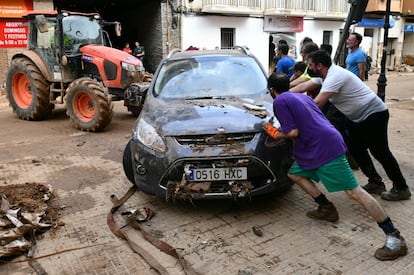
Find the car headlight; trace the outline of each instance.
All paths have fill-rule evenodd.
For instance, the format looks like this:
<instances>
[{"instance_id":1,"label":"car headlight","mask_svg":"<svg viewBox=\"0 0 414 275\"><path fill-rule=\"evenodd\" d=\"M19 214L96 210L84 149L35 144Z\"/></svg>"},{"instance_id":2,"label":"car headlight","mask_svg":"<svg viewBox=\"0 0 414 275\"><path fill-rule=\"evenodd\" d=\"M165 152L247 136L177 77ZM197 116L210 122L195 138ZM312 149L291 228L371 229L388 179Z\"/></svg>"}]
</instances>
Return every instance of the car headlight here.
<instances>
[{"instance_id":1,"label":"car headlight","mask_svg":"<svg viewBox=\"0 0 414 275\"><path fill-rule=\"evenodd\" d=\"M163 140L159 134L157 132L154 127L153 127L147 123L144 119L140 119L136 127L134 134L134 138L137 138L141 143L149 148L158 152L164 153L166 150L166 146Z\"/></svg>"}]
</instances>

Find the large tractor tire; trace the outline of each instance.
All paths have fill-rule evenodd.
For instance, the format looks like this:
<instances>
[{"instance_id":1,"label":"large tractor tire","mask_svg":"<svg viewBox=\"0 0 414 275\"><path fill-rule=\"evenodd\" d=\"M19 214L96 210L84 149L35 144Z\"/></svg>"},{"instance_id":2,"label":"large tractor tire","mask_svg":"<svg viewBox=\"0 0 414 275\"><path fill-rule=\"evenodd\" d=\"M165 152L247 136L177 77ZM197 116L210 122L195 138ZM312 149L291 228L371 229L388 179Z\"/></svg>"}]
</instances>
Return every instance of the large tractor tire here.
<instances>
[{"instance_id":1,"label":"large tractor tire","mask_svg":"<svg viewBox=\"0 0 414 275\"><path fill-rule=\"evenodd\" d=\"M67 113L73 125L77 128L84 131L92 131L90 132L100 131L106 128L112 120L113 110L113 105L111 97L106 88L99 82L90 78L85 77L76 80L71 83L67 89L67 93L65 97L65 100L67 108Z\"/></svg>"},{"instance_id":2,"label":"large tractor tire","mask_svg":"<svg viewBox=\"0 0 414 275\"><path fill-rule=\"evenodd\" d=\"M47 81L38 68L32 61L26 58L16 58L10 65L6 78L6 89L9 102L13 110L20 119L27 120L42 120L49 117L54 107L54 104L50 103L49 96L49 91L50 83Z\"/></svg>"}]
</instances>

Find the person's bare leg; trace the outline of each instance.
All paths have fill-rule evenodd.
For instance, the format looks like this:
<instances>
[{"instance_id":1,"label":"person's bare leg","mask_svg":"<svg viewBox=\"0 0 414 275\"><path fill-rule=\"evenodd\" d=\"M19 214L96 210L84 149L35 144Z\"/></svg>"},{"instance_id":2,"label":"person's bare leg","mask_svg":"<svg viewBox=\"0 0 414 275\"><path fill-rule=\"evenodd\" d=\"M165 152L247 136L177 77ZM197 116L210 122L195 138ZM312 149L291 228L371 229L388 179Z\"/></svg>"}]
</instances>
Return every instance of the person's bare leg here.
<instances>
[{"instance_id":1,"label":"person's bare leg","mask_svg":"<svg viewBox=\"0 0 414 275\"><path fill-rule=\"evenodd\" d=\"M377 223L384 221L387 217L387 215L380 204L379 205L378 201L374 198L362 188L359 186L355 188L354 189L345 191L348 196L352 199L356 201L366 209L367 211L373 218Z\"/></svg>"},{"instance_id":2,"label":"person's bare leg","mask_svg":"<svg viewBox=\"0 0 414 275\"><path fill-rule=\"evenodd\" d=\"M313 219L324 220L332 222L338 221L339 217L338 213L332 202L327 199L324 194L321 193L314 182L307 178L300 176L293 175L289 174L289 178L298 185L315 200L316 203L318 203L318 207L317 209L306 212L307 216Z\"/></svg>"},{"instance_id":3,"label":"person's bare leg","mask_svg":"<svg viewBox=\"0 0 414 275\"><path fill-rule=\"evenodd\" d=\"M300 186L304 191L314 198L315 198L322 194L321 193L320 191L315 184L315 183L310 180L310 179L300 176L293 175L289 174L289 178L296 184Z\"/></svg>"}]
</instances>

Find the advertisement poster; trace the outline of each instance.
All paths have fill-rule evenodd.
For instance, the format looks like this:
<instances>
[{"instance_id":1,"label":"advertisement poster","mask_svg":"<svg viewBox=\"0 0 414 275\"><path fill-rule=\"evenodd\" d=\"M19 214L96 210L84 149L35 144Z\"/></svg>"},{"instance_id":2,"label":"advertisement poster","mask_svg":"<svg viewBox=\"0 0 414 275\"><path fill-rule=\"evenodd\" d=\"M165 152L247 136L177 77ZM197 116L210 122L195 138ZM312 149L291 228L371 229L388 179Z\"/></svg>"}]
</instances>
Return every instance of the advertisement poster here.
<instances>
[{"instance_id":1,"label":"advertisement poster","mask_svg":"<svg viewBox=\"0 0 414 275\"><path fill-rule=\"evenodd\" d=\"M27 20L10 20L2 19L0 22L0 48L23 48L27 47L27 39L28 33Z\"/></svg>"},{"instance_id":2,"label":"advertisement poster","mask_svg":"<svg viewBox=\"0 0 414 275\"><path fill-rule=\"evenodd\" d=\"M0 0L0 18L22 18L23 11L24 12L29 10L33 10L33 1L31 0Z\"/></svg>"}]
</instances>

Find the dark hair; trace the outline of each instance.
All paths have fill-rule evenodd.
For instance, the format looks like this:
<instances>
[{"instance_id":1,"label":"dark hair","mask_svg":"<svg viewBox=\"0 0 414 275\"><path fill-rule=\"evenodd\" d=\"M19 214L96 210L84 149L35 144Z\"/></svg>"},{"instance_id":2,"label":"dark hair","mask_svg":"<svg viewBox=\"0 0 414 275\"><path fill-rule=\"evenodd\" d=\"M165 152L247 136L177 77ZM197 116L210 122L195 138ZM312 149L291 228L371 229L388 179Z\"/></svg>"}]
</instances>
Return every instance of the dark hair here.
<instances>
[{"instance_id":1,"label":"dark hair","mask_svg":"<svg viewBox=\"0 0 414 275\"><path fill-rule=\"evenodd\" d=\"M356 38L358 42L359 45L362 41L362 37L361 34L354 32L350 34L353 35L356 37Z\"/></svg>"},{"instance_id":2,"label":"dark hair","mask_svg":"<svg viewBox=\"0 0 414 275\"><path fill-rule=\"evenodd\" d=\"M301 53L308 55L310 53L314 51L320 50L319 49L319 48L317 44L313 42L308 42L308 43L304 45L301 51Z\"/></svg>"},{"instance_id":3,"label":"dark hair","mask_svg":"<svg viewBox=\"0 0 414 275\"><path fill-rule=\"evenodd\" d=\"M278 41L278 44L281 45L283 44L288 45L287 41L283 39L282 39Z\"/></svg>"},{"instance_id":4,"label":"dark hair","mask_svg":"<svg viewBox=\"0 0 414 275\"><path fill-rule=\"evenodd\" d=\"M304 37L302 41L303 46L304 45L308 43L313 42L312 38L308 37Z\"/></svg>"},{"instance_id":5,"label":"dark hair","mask_svg":"<svg viewBox=\"0 0 414 275\"><path fill-rule=\"evenodd\" d=\"M332 60L330 56L326 51L322 50L320 50L309 53L307 56L309 60L310 58L315 65L319 64L319 63L328 68L332 65Z\"/></svg>"},{"instance_id":6,"label":"dark hair","mask_svg":"<svg viewBox=\"0 0 414 275\"><path fill-rule=\"evenodd\" d=\"M325 50L330 56L332 53L332 45L328 44L321 44L320 46L320 50Z\"/></svg>"},{"instance_id":7,"label":"dark hair","mask_svg":"<svg viewBox=\"0 0 414 275\"><path fill-rule=\"evenodd\" d=\"M302 61L298 61L298 63L297 61L293 67L293 71L296 72L298 71L303 72L306 70L307 65L306 63Z\"/></svg>"},{"instance_id":8,"label":"dark hair","mask_svg":"<svg viewBox=\"0 0 414 275\"><path fill-rule=\"evenodd\" d=\"M274 72L269 76L268 81L268 88L274 88L278 94L280 94L284 92L289 91L290 82L289 77L287 74L280 72Z\"/></svg>"},{"instance_id":9,"label":"dark hair","mask_svg":"<svg viewBox=\"0 0 414 275\"><path fill-rule=\"evenodd\" d=\"M278 49L282 54L287 55L289 51L289 46L286 44L279 44Z\"/></svg>"}]
</instances>

